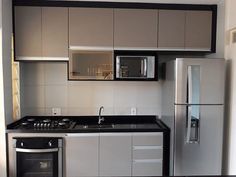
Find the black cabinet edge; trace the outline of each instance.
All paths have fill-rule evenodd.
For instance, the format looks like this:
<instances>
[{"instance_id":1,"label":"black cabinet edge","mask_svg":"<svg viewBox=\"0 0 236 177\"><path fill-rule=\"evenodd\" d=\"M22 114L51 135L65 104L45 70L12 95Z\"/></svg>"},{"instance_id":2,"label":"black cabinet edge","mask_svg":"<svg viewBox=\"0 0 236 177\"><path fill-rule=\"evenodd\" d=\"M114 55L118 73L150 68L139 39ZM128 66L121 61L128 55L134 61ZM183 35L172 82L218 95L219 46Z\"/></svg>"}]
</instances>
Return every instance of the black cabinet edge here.
<instances>
[{"instance_id":1,"label":"black cabinet edge","mask_svg":"<svg viewBox=\"0 0 236 177\"><path fill-rule=\"evenodd\" d=\"M163 140L163 168L162 166L163 170L163 176L169 176L170 166L170 131L167 131L163 132L163 137L164 135Z\"/></svg>"},{"instance_id":2,"label":"black cabinet edge","mask_svg":"<svg viewBox=\"0 0 236 177\"><path fill-rule=\"evenodd\" d=\"M161 3L154 3L134 2L115 2L95 1L62 1L42 0L13 0L13 5L16 6L44 6L65 7L86 7L107 8L125 8L146 9L162 9L181 10L212 10L216 4L181 4Z\"/></svg>"}]
</instances>

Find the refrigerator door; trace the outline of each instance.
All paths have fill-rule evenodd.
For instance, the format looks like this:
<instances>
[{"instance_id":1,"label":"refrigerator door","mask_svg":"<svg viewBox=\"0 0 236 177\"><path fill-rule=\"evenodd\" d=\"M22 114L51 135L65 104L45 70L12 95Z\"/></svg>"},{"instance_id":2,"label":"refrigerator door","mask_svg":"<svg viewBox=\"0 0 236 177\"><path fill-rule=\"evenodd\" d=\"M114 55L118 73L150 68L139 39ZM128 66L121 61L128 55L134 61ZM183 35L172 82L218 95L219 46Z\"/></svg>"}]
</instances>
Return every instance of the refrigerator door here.
<instances>
[{"instance_id":1,"label":"refrigerator door","mask_svg":"<svg viewBox=\"0 0 236 177\"><path fill-rule=\"evenodd\" d=\"M176 79L175 88L175 104L224 104L224 93L225 71L225 59L201 59L181 58L177 58L176 61L175 75Z\"/></svg>"},{"instance_id":2,"label":"refrigerator door","mask_svg":"<svg viewBox=\"0 0 236 177\"><path fill-rule=\"evenodd\" d=\"M174 171L173 175L179 176L200 175L220 175L221 173L222 150L223 120L223 106L219 105L175 105L175 125L174 148L173 146L174 154Z\"/></svg>"}]
</instances>

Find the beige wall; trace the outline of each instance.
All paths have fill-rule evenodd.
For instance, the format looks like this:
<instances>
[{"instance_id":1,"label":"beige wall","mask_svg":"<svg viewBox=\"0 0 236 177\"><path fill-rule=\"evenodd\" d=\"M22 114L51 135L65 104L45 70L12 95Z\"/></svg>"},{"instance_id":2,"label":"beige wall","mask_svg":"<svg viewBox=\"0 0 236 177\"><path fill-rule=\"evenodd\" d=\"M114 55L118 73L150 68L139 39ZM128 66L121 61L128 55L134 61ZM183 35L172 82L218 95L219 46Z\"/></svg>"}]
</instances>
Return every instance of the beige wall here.
<instances>
[{"instance_id":1,"label":"beige wall","mask_svg":"<svg viewBox=\"0 0 236 177\"><path fill-rule=\"evenodd\" d=\"M226 83L227 87L226 92L226 112L225 139L225 152L225 164L224 169L226 173L232 175L236 175L236 120L236 46L235 42L234 45L230 40L230 34L231 30L235 28L236 31L236 1L234 0L226 0L226 14L225 19L226 23L225 28L225 34L226 38L225 47L225 57L227 60L227 76Z\"/></svg>"}]
</instances>

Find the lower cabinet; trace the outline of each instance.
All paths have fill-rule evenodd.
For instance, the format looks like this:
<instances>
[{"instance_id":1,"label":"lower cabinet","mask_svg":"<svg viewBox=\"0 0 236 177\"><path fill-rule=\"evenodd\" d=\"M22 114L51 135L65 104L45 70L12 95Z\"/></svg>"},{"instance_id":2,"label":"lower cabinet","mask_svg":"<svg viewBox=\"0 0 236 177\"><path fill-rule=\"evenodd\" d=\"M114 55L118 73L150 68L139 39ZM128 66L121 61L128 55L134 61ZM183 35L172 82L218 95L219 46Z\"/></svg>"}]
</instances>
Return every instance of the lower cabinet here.
<instances>
[{"instance_id":1,"label":"lower cabinet","mask_svg":"<svg viewBox=\"0 0 236 177\"><path fill-rule=\"evenodd\" d=\"M163 133L158 132L156 133L135 133L133 134L132 153L132 176L162 176L163 174L163 163Z\"/></svg>"},{"instance_id":2,"label":"lower cabinet","mask_svg":"<svg viewBox=\"0 0 236 177\"><path fill-rule=\"evenodd\" d=\"M98 167L99 147L99 134L95 133L79 133L75 134L68 134L68 135L65 139L65 176L68 177L77 177L84 176L82 177L91 176L97 176L99 175L98 171L99 171Z\"/></svg>"},{"instance_id":3,"label":"lower cabinet","mask_svg":"<svg viewBox=\"0 0 236 177\"><path fill-rule=\"evenodd\" d=\"M100 158L99 162L100 170L100 176L131 176L131 164L132 158L131 160L132 155L131 146L132 138L132 134L130 133L102 133L104 134L100 134Z\"/></svg>"},{"instance_id":4,"label":"lower cabinet","mask_svg":"<svg viewBox=\"0 0 236 177\"><path fill-rule=\"evenodd\" d=\"M153 132L151 133L87 133L69 134L65 139L65 177L96 176L163 176L163 132Z\"/></svg>"}]
</instances>

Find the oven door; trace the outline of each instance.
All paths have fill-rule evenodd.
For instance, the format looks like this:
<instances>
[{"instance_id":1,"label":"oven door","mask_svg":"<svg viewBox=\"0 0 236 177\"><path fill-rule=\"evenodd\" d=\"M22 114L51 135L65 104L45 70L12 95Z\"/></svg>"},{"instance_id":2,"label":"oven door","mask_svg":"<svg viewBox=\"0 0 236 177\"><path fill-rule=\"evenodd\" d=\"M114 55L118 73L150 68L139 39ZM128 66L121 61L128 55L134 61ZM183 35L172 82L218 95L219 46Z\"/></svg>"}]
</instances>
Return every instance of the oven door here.
<instances>
[{"instance_id":1,"label":"oven door","mask_svg":"<svg viewBox=\"0 0 236 177\"><path fill-rule=\"evenodd\" d=\"M16 148L16 167L17 177L58 177L62 176L59 170L60 159L59 152L59 148L43 149L28 149Z\"/></svg>"}]
</instances>

